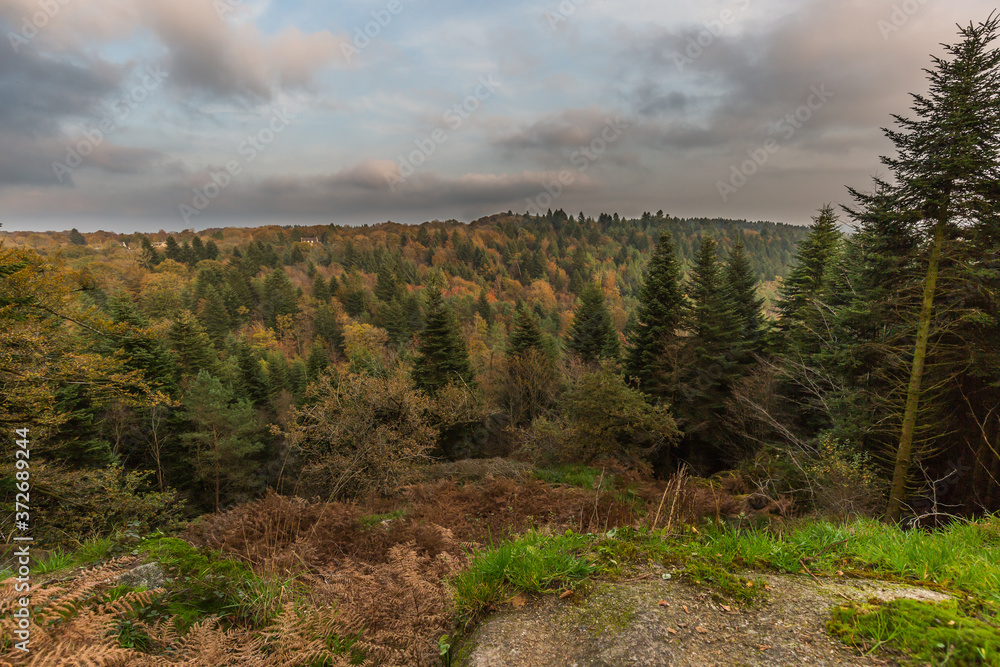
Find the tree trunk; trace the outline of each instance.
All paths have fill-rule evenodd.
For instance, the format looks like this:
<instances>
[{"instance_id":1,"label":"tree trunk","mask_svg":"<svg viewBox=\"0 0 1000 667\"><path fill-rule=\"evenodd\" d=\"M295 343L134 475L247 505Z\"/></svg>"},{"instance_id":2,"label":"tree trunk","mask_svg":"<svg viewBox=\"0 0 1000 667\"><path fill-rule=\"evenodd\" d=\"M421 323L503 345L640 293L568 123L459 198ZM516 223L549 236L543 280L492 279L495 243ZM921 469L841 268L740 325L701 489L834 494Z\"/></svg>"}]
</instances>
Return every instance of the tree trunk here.
<instances>
[{"instance_id":1,"label":"tree trunk","mask_svg":"<svg viewBox=\"0 0 1000 667\"><path fill-rule=\"evenodd\" d=\"M896 455L893 479L885 518L897 522L901 514L908 472L910 467L922 379L933 311L933 304L944 237L944 222L938 221L935 228L933 245L926 275L921 309L902 425L900 440Z\"/></svg>"}]
</instances>

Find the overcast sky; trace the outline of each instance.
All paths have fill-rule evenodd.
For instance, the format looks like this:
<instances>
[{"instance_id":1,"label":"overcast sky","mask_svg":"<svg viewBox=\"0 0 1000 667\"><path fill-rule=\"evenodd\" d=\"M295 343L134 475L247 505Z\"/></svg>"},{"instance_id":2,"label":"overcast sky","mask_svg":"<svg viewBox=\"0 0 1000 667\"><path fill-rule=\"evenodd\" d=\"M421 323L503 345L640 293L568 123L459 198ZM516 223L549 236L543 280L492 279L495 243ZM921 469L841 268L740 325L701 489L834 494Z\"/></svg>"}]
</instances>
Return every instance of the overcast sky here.
<instances>
[{"instance_id":1,"label":"overcast sky","mask_svg":"<svg viewBox=\"0 0 1000 667\"><path fill-rule=\"evenodd\" d=\"M0 221L5 229L152 231L232 225L405 222L455 218L465 221L503 210L560 208L595 215L605 210L632 216L659 209L676 216L715 216L806 223L823 202L847 203L846 185L866 187L890 147L879 128L910 108L908 93L926 90L924 69L943 41L955 41L955 24L986 19L996 1L946 0L574 0L482 2L439 0L0 0Z\"/></svg>"}]
</instances>

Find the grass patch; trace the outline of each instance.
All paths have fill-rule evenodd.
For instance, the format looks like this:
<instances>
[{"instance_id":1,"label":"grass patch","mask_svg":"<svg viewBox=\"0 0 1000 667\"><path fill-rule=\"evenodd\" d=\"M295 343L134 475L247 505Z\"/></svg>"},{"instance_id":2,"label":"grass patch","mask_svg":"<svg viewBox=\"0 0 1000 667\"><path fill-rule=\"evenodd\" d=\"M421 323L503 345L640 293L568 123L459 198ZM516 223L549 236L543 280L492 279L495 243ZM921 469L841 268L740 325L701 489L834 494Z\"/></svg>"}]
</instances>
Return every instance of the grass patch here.
<instances>
[{"instance_id":1,"label":"grass patch","mask_svg":"<svg viewBox=\"0 0 1000 667\"><path fill-rule=\"evenodd\" d=\"M210 616L224 618L229 623L255 628L264 627L276 616L293 591L288 582L261 578L243 563L223 558L216 553L199 551L186 542L176 538L159 538L141 543L139 551L162 565L167 576L164 593L148 606L139 610L139 616L148 622L172 617L179 632L184 633L193 624Z\"/></svg>"},{"instance_id":2,"label":"grass patch","mask_svg":"<svg viewBox=\"0 0 1000 667\"><path fill-rule=\"evenodd\" d=\"M904 664L929 664L961 667L972 666L1000 665L1000 624L968 613L954 600L934 603L902 599L885 603L844 605L834 610L833 617L828 623L829 631L846 642L869 652L882 648L898 653Z\"/></svg>"},{"instance_id":3,"label":"grass patch","mask_svg":"<svg viewBox=\"0 0 1000 667\"><path fill-rule=\"evenodd\" d=\"M459 618L467 623L475 619L485 610L505 602L520 592L531 594L549 593L563 591L597 572L597 566L587 558L588 537L570 533L554 536L530 531L519 538L502 544L490 550L477 553L473 556L470 568L453 579L455 605Z\"/></svg>"},{"instance_id":4,"label":"grass patch","mask_svg":"<svg viewBox=\"0 0 1000 667\"><path fill-rule=\"evenodd\" d=\"M719 566L703 562L693 562L685 569L685 573L694 584L707 585L716 591L715 597L717 602L722 602L722 597L747 606L766 600L767 596L764 580L760 577L750 578L737 576Z\"/></svg>"},{"instance_id":5,"label":"grass patch","mask_svg":"<svg viewBox=\"0 0 1000 667\"><path fill-rule=\"evenodd\" d=\"M601 475L600 471L588 466L580 464L562 464L549 467L535 469L532 474L538 479L552 485L562 484L590 490L596 488ZM608 484L610 480L605 476L604 485Z\"/></svg>"},{"instance_id":6,"label":"grass patch","mask_svg":"<svg viewBox=\"0 0 1000 667\"><path fill-rule=\"evenodd\" d=\"M47 559L36 561L32 568L32 572L38 574L47 574L70 567L73 563L73 555L59 549L48 554Z\"/></svg>"},{"instance_id":7,"label":"grass patch","mask_svg":"<svg viewBox=\"0 0 1000 667\"><path fill-rule=\"evenodd\" d=\"M366 515L361 517L357 520L358 525L362 527L373 527L379 525L383 522L388 521L392 521L403 518L407 514L406 510L401 508L393 511L379 514Z\"/></svg>"}]
</instances>

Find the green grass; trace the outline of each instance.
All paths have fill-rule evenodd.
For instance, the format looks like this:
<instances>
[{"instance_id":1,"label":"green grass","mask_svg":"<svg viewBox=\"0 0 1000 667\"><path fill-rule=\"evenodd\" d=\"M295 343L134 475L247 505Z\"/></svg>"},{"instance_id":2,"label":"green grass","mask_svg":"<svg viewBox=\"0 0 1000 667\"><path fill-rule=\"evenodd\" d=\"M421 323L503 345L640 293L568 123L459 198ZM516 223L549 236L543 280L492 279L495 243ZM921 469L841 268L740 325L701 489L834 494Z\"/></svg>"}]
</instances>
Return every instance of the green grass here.
<instances>
[{"instance_id":1,"label":"green grass","mask_svg":"<svg viewBox=\"0 0 1000 667\"><path fill-rule=\"evenodd\" d=\"M549 467L535 469L532 474L538 479L552 485L561 484L588 489L595 489L601 476L601 471L581 464L562 464ZM609 476L605 476L603 483L608 488L612 480Z\"/></svg>"},{"instance_id":2,"label":"green grass","mask_svg":"<svg viewBox=\"0 0 1000 667\"><path fill-rule=\"evenodd\" d=\"M73 558L72 554L58 550L50 553L45 560L37 561L31 569L34 574L47 574L67 568L71 566L73 562Z\"/></svg>"},{"instance_id":3,"label":"green grass","mask_svg":"<svg viewBox=\"0 0 1000 667\"><path fill-rule=\"evenodd\" d=\"M403 517L407 514L406 510L401 508L393 511L379 514L367 515L360 517L357 522L361 527L371 527L379 525L384 521L391 521L399 519Z\"/></svg>"},{"instance_id":4,"label":"green grass","mask_svg":"<svg viewBox=\"0 0 1000 667\"><path fill-rule=\"evenodd\" d=\"M520 537L489 550L477 553L473 556L470 568L453 579L455 605L459 618L467 622L476 618L486 609L501 604L520 592L535 594L563 591L586 579L597 571L597 566L586 556L590 537L570 533L554 536L530 531Z\"/></svg>"},{"instance_id":5,"label":"green grass","mask_svg":"<svg viewBox=\"0 0 1000 667\"><path fill-rule=\"evenodd\" d=\"M1000 666L1000 624L974 609L966 609L956 600L934 603L902 599L884 603L844 605L834 610L833 617L828 624L829 631L847 642L869 653L877 649L886 649L899 655L904 664L919 664L948 665L958 667L986 665Z\"/></svg>"}]
</instances>

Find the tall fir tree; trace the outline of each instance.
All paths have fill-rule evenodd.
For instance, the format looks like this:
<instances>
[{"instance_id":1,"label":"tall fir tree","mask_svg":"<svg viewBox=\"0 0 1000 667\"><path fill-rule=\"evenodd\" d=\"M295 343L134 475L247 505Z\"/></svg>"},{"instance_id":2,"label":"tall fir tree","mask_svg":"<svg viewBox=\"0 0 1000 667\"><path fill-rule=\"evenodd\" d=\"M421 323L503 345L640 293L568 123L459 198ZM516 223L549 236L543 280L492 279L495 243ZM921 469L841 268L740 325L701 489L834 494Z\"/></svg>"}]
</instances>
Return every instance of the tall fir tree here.
<instances>
[{"instance_id":1,"label":"tall fir tree","mask_svg":"<svg viewBox=\"0 0 1000 667\"><path fill-rule=\"evenodd\" d=\"M202 370L210 371L214 369L217 357L210 338L195 315L190 311L186 310L181 312L168 331L168 338L177 359L176 371L180 377L196 376Z\"/></svg>"},{"instance_id":2,"label":"tall fir tree","mask_svg":"<svg viewBox=\"0 0 1000 667\"><path fill-rule=\"evenodd\" d=\"M612 320L601 286L593 282L587 284L580 296L580 302L574 314L574 320L569 333L568 347L582 359L587 362L595 362L603 358L617 359L620 353L620 345L618 333Z\"/></svg>"},{"instance_id":3,"label":"tall fir tree","mask_svg":"<svg viewBox=\"0 0 1000 667\"><path fill-rule=\"evenodd\" d=\"M669 393L670 378L674 370L670 361L679 342L678 332L684 312L685 297L681 285L681 271L671 234L665 231L661 235L647 266L645 281L639 296L639 305L635 324L632 334L633 340L629 353L626 369L629 376L637 379L642 391L652 396L663 397Z\"/></svg>"},{"instance_id":4,"label":"tall fir tree","mask_svg":"<svg viewBox=\"0 0 1000 667\"><path fill-rule=\"evenodd\" d=\"M468 385L473 384L473 375L469 359L467 346L460 333L457 322L451 310L444 302L441 292L435 289L429 293L426 323L420 339L419 356L414 360L413 376L416 386L432 394L451 383L458 382Z\"/></svg>"},{"instance_id":5,"label":"tall fir tree","mask_svg":"<svg viewBox=\"0 0 1000 667\"><path fill-rule=\"evenodd\" d=\"M764 299L759 295L757 279L752 271L743 240L739 239L729 254L725 272L725 277L733 296L742 327L742 336L748 353L760 353L763 347L764 315L763 311Z\"/></svg>"},{"instance_id":6,"label":"tall fir tree","mask_svg":"<svg viewBox=\"0 0 1000 667\"><path fill-rule=\"evenodd\" d=\"M794 338L803 336L802 327L809 328L810 322L815 322L815 312L818 305L816 300L828 282L842 245L843 236L838 227L838 219L831 205L827 204L822 207L810 227L808 235L797 251L796 264L779 293L779 327Z\"/></svg>"},{"instance_id":7,"label":"tall fir tree","mask_svg":"<svg viewBox=\"0 0 1000 667\"><path fill-rule=\"evenodd\" d=\"M868 209L881 203L876 197L889 196L898 207L909 214L921 238L922 294L912 347L898 443L894 457L893 477L886 514L889 519L898 519L902 513L910 475L921 414L927 386L941 387L937 382L924 383L931 340L936 337L936 304L940 280L947 281L952 263L960 262L968 244L964 241L969 231L997 225L997 183L1000 178L1000 50L993 46L1000 29L1000 16L995 11L982 23L960 27L961 42L945 46L946 57L933 57L933 68L928 69L929 93L913 95L912 118L895 115L897 129L885 129L886 136L895 144L896 156L881 158L894 177L892 184L877 179L875 196L851 190L859 209Z\"/></svg>"},{"instance_id":8,"label":"tall fir tree","mask_svg":"<svg viewBox=\"0 0 1000 667\"><path fill-rule=\"evenodd\" d=\"M543 334L535 318L521 303L517 309L508 343L507 351L508 355L519 355L531 350L544 350L544 343Z\"/></svg>"}]
</instances>

